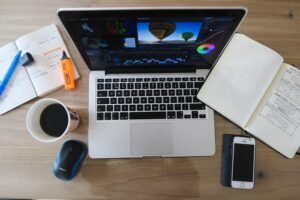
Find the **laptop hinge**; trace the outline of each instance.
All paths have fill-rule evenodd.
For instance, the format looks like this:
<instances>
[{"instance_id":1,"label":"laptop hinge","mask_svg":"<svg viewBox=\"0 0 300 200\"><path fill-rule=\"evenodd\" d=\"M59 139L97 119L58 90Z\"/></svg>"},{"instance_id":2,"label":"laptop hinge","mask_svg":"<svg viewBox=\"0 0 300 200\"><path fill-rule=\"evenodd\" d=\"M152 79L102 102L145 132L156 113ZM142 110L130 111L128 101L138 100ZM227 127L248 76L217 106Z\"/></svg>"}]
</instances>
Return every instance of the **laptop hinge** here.
<instances>
[{"instance_id":1,"label":"laptop hinge","mask_svg":"<svg viewBox=\"0 0 300 200\"><path fill-rule=\"evenodd\" d=\"M194 66L168 66L160 67L162 66L156 67L152 67L138 66L132 67L125 66L121 67L107 67L105 70L105 74L123 74L142 73L191 73L196 72L196 69L198 69Z\"/></svg>"}]
</instances>

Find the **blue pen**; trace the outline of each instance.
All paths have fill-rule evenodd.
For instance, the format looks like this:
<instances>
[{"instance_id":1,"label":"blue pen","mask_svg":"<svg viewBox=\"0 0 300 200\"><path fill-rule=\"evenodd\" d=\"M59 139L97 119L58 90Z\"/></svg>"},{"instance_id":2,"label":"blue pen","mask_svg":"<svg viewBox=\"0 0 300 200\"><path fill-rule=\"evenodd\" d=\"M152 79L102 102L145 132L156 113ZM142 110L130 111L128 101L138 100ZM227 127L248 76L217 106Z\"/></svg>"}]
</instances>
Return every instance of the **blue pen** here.
<instances>
[{"instance_id":1,"label":"blue pen","mask_svg":"<svg viewBox=\"0 0 300 200\"><path fill-rule=\"evenodd\" d=\"M14 58L11 64L0 85L0 96L1 96L8 82L16 68L17 67L20 60L22 51L19 51Z\"/></svg>"}]
</instances>

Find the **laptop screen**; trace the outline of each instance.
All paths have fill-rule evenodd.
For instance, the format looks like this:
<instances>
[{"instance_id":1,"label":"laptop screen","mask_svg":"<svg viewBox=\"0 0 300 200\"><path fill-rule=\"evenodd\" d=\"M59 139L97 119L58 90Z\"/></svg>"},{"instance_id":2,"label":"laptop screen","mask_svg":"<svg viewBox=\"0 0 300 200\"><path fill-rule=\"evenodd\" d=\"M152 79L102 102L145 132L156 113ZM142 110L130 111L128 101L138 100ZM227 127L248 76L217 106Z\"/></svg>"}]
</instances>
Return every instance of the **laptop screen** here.
<instances>
[{"instance_id":1,"label":"laptop screen","mask_svg":"<svg viewBox=\"0 0 300 200\"><path fill-rule=\"evenodd\" d=\"M211 10L207 9L203 10L196 9L188 10L103 10L81 11L60 11L59 16L66 29L77 47L88 66L92 70L102 70L108 67L117 67L121 68L132 67L168 67L172 66L189 67L204 69L211 68L235 30L245 13L243 9L223 10Z\"/></svg>"}]
</instances>

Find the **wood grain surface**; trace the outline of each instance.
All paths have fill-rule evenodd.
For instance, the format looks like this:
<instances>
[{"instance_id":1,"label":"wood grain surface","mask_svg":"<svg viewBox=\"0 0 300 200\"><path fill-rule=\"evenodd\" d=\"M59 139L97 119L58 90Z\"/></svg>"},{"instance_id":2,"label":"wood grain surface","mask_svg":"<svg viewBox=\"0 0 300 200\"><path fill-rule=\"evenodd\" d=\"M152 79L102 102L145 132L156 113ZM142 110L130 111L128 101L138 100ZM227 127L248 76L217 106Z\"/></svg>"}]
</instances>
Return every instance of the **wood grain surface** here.
<instances>
[{"instance_id":1,"label":"wood grain surface","mask_svg":"<svg viewBox=\"0 0 300 200\"><path fill-rule=\"evenodd\" d=\"M216 138L216 153L214 157L179 158L114 159L94 160L87 158L79 174L74 180L67 182L60 181L52 175L52 166L53 160L59 148L64 141L73 138L87 142L88 109L88 79L89 71L72 43L64 31L56 16L57 9L61 7L96 7L163 6L246 6L249 10L248 16L238 31L245 34L275 50L283 56L286 62L300 66L300 0L267 0L263 1L253 0L220 0L210 1L188 0L184 1L150 0L115 0L91 1L69 0L62 1L54 0L43 1L25 0L0 0L0 46L14 40L18 37L54 22L60 27L64 38L81 75L78 89L73 92L67 92L62 88L44 97L57 98L78 111L82 120L80 128L66 136L63 140L50 144L45 144L35 141L26 130L25 117L29 108L37 99L31 101L0 117L0 198L41 198L112 199L224 199L236 199L240 200L249 199L300 199L300 161L298 156L291 160L285 158L261 142L257 142L257 155L255 188L251 190L239 190L222 187L220 181L222 135L226 133L241 134L242 130L218 114L215 114Z\"/></svg>"}]
</instances>

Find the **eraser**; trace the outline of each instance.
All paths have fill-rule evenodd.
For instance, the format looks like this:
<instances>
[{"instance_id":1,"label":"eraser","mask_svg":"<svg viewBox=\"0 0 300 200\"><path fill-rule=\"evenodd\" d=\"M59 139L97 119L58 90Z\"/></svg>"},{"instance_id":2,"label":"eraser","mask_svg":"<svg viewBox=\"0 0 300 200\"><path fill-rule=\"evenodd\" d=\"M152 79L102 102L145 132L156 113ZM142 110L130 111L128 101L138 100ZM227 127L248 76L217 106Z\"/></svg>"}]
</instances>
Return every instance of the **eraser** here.
<instances>
[{"instance_id":1,"label":"eraser","mask_svg":"<svg viewBox=\"0 0 300 200\"><path fill-rule=\"evenodd\" d=\"M30 53L26 52L21 58L20 62L22 66L27 66L31 65L34 61L33 57Z\"/></svg>"}]
</instances>

